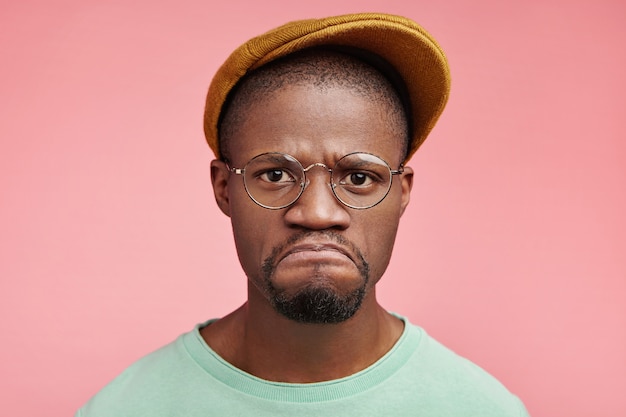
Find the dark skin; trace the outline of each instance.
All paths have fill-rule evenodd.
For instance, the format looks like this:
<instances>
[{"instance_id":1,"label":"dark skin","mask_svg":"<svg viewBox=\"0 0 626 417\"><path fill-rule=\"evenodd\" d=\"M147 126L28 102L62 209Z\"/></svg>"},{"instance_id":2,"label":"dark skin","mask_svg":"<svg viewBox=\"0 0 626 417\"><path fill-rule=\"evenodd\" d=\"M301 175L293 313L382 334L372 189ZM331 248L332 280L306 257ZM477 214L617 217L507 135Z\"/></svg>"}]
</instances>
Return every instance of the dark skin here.
<instances>
[{"instance_id":1,"label":"dark skin","mask_svg":"<svg viewBox=\"0 0 626 417\"><path fill-rule=\"evenodd\" d=\"M403 323L380 306L376 299L375 286L388 265L400 218L409 202L413 173L408 166L402 175L394 177L389 195L377 206L364 210L349 209L334 198L328 183L328 174L322 170L312 171L307 177L310 183L298 201L286 209L268 210L256 205L246 194L241 176L230 174L224 162L216 160L211 163L212 182L218 206L231 220L239 258L248 279L248 300L243 306L227 316L201 330L202 338L226 361L251 374L267 380L297 383L320 382L344 377L367 368L389 351L403 332ZM330 86L323 91L310 85L285 86L273 93L259 105L253 106L247 119L239 126L229 145L232 166L243 167L248 160L261 153L276 151L294 155L304 166L320 161L331 167L345 154L356 151L370 152L381 157L396 169L403 158L397 126L392 127L384 104L353 93L346 87ZM363 284L366 291L361 307L350 319L336 324L306 324L288 319L274 309L263 284L261 266L272 250L293 235L304 231L313 232L295 248L287 247L285 255L276 265L271 283L288 295L307 285L322 286L344 294ZM359 271L353 249L336 244L319 232L328 230L340 234L360 252L370 267L369 279L365 280Z\"/></svg>"}]
</instances>

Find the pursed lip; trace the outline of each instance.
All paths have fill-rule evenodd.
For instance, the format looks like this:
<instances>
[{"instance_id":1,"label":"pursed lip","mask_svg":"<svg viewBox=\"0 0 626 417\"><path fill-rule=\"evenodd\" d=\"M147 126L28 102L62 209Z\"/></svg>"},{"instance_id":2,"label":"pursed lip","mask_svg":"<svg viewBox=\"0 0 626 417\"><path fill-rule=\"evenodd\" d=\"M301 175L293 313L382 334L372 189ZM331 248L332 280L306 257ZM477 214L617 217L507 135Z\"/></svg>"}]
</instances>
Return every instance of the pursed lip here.
<instances>
[{"instance_id":1,"label":"pursed lip","mask_svg":"<svg viewBox=\"0 0 626 417\"><path fill-rule=\"evenodd\" d=\"M285 250L278 259L278 262L282 261L283 259L292 254L308 251L316 252L329 251L337 252L342 254L347 257L353 262L355 262L354 256L344 247L335 243L331 242L309 242L307 243L301 243L290 247Z\"/></svg>"}]
</instances>

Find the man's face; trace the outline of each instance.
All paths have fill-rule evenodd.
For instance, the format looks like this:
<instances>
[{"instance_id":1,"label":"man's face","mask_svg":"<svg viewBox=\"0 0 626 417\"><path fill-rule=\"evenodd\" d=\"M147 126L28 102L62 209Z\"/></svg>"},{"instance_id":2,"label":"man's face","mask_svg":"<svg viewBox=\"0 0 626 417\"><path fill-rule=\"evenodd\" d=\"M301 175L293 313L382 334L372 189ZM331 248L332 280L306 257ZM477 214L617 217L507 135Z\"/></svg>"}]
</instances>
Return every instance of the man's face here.
<instances>
[{"instance_id":1,"label":"man's face","mask_svg":"<svg viewBox=\"0 0 626 417\"><path fill-rule=\"evenodd\" d=\"M213 184L219 206L231 219L238 256L249 281L250 290L259 294L261 299L289 318L304 322L339 322L350 318L364 302L374 302L371 290L382 275L389 262L400 216L408 204L413 172L408 168L399 176L394 176L390 192L382 202L372 208L359 210L346 207L335 198L329 184L329 173L319 166L307 171L308 184L300 198L291 206L277 210L266 209L254 203L246 193L242 176L228 173L225 163L214 161L212 167ZM304 167L320 162L331 168L344 155L358 151L374 154L386 161L393 169L397 169L402 159L401 143L403 139L391 125L386 106L368 97L355 94L346 87L328 87L321 89L308 85L284 86L254 105L229 141L230 167L242 168L253 157L266 152L280 152L295 156Z\"/></svg>"}]
</instances>

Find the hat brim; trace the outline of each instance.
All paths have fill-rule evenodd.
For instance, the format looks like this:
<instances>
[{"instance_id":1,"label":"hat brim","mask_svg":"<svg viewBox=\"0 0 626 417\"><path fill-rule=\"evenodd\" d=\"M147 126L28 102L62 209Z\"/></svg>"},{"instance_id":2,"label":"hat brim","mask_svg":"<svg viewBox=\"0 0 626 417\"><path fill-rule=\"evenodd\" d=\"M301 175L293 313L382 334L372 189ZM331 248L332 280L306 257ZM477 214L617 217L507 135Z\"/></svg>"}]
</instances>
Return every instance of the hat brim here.
<instances>
[{"instance_id":1,"label":"hat brim","mask_svg":"<svg viewBox=\"0 0 626 417\"><path fill-rule=\"evenodd\" d=\"M363 13L291 22L256 37L237 48L218 70L208 90L204 118L204 130L207 141L216 156L220 158L218 125L222 108L231 90L245 74L276 59L306 48L327 45L346 46L363 49L380 56L395 68L406 85L411 103L411 114L413 130L406 161L412 156L429 134L445 107L450 92L450 76L447 60L441 48L428 32L412 20L399 16L374 13Z\"/></svg>"}]
</instances>

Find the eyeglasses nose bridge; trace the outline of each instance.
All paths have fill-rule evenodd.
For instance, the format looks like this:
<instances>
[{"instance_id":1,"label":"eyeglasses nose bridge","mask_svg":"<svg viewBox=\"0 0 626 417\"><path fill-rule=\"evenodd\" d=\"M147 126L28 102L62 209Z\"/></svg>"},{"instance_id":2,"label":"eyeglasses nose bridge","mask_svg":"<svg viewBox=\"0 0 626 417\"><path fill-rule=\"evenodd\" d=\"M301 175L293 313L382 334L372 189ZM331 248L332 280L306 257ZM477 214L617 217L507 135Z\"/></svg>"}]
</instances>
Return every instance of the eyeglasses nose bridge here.
<instances>
[{"instance_id":1,"label":"eyeglasses nose bridge","mask_svg":"<svg viewBox=\"0 0 626 417\"><path fill-rule=\"evenodd\" d=\"M323 163L319 162L317 162L310 165L305 168L303 168L304 177L303 190L307 188L310 183L310 180L307 175L308 171L316 167L324 168L323 169L329 174L329 178L332 174L332 169ZM332 189L334 184L330 184Z\"/></svg>"}]
</instances>

